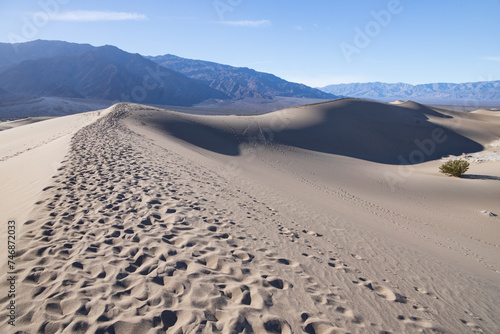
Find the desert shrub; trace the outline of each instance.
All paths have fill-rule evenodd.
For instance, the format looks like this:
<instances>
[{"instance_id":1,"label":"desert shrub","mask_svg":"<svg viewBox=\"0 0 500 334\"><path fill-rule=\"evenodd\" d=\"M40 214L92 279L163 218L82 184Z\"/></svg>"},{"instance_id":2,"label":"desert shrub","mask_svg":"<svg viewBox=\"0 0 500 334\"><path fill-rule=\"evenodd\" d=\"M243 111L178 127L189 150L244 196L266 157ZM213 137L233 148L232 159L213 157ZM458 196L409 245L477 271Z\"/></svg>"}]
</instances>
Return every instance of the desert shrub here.
<instances>
[{"instance_id":1,"label":"desert shrub","mask_svg":"<svg viewBox=\"0 0 500 334\"><path fill-rule=\"evenodd\" d=\"M439 168L440 172L445 174L448 175L456 177L461 177L469 168L470 163L465 160L460 159L458 160L451 160L446 162L442 165Z\"/></svg>"}]
</instances>

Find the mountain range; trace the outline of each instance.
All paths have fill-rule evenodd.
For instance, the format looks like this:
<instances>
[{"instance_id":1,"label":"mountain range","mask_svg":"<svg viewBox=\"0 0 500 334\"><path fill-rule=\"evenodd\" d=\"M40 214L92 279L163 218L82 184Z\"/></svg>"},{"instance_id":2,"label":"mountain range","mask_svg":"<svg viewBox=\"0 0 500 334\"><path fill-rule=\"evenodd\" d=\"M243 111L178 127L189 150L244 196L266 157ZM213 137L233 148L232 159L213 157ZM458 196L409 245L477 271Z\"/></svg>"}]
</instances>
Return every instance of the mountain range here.
<instances>
[{"instance_id":1,"label":"mountain range","mask_svg":"<svg viewBox=\"0 0 500 334\"><path fill-rule=\"evenodd\" d=\"M320 99L335 99L341 97L355 97L382 101L403 100L413 100L426 103L456 104L461 103L475 104L492 102L496 104L500 103L500 81L488 81L468 83L440 83L416 85L401 83L390 84L381 82L341 84L331 85L318 89L301 84L286 81L272 74L259 72L249 68L225 65L207 61L182 58L174 55L150 56L129 53L109 45L98 47L87 44L79 44L60 41L35 40L31 42L14 44L0 43L0 105L13 97L19 100L30 98L50 97L71 98L113 102L133 102L151 104L189 106L206 101L217 101L247 99L258 101L271 100L277 97L284 97Z\"/></svg>"},{"instance_id":2,"label":"mountain range","mask_svg":"<svg viewBox=\"0 0 500 334\"><path fill-rule=\"evenodd\" d=\"M228 95L234 98L254 97L265 98L272 98L276 96L327 99L332 99L338 97L333 94L327 93L320 90L312 88L302 84L288 82L272 74L260 72L244 67L236 67L205 61L182 58L174 55L164 55L149 58L160 65L181 73L191 78L200 80L213 88L223 92Z\"/></svg>"},{"instance_id":3,"label":"mountain range","mask_svg":"<svg viewBox=\"0 0 500 334\"><path fill-rule=\"evenodd\" d=\"M461 102L470 104L476 102L486 103L491 102L500 102L500 81L480 81L482 82L459 83L438 83L414 85L403 83L384 83L380 82L340 84L331 85L320 88L322 90L329 93L337 95L377 100L385 101L402 100L412 100L424 102L433 102L440 101L441 103L452 102L454 103Z\"/></svg>"},{"instance_id":4,"label":"mountain range","mask_svg":"<svg viewBox=\"0 0 500 334\"><path fill-rule=\"evenodd\" d=\"M131 54L112 46L95 47L84 45L61 42L43 41L34 41L16 46L19 54L19 61L13 64L15 57L2 58L0 62L0 88L14 94L34 97L51 96L85 98L114 101L127 101L143 103L184 105L188 105L210 99L229 99L227 95L210 87L199 81L191 79L179 73L160 66L138 54ZM1 54L8 54L9 49L14 49L12 45L4 44L0 46Z\"/></svg>"},{"instance_id":5,"label":"mountain range","mask_svg":"<svg viewBox=\"0 0 500 334\"><path fill-rule=\"evenodd\" d=\"M225 100L246 97L257 97L272 98L278 96L302 97L332 99L337 97L304 85L288 82L273 75L244 68L237 68L213 63L177 58L175 70L164 65L172 56L155 57L154 61L139 54L132 54L109 45L96 47L86 44L79 44L57 41L48 41L38 40L32 42L13 44L0 43L0 92L35 98L55 96L59 97L78 98L170 105L192 105L207 100ZM196 76L189 69L195 68L195 63L202 67ZM208 64L214 64L210 70Z\"/></svg>"}]
</instances>

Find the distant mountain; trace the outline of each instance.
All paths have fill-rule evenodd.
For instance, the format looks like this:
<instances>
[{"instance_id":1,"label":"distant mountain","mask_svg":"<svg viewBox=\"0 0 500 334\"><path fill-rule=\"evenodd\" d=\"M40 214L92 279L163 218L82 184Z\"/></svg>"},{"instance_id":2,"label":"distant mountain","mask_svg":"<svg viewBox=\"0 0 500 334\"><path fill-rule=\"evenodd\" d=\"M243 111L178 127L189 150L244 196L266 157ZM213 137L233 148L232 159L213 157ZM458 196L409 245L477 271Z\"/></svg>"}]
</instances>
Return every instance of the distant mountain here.
<instances>
[{"instance_id":1,"label":"distant mountain","mask_svg":"<svg viewBox=\"0 0 500 334\"><path fill-rule=\"evenodd\" d=\"M461 84L449 83L437 83L414 85L402 83L395 83L395 84L376 82L370 83L362 83L340 84L331 85L320 88L325 92L340 95L359 98L363 98L386 101L391 100L420 100L429 101L433 100L446 102L447 101L472 101L476 100L485 101L500 101L500 81L481 81L483 82L459 83Z\"/></svg>"},{"instance_id":2,"label":"distant mountain","mask_svg":"<svg viewBox=\"0 0 500 334\"><path fill-rule=\"evenodd\" d=\"M2 96L6 96L11 94L10 93L4 89L0 88L0 97Z\"/></svg>"},{"instance_id":3,"label":"distant mountain","mask_svg":"<svg viewBox=\"0 0 500 334\"><path fill-rule=\"evenodd\" d=\"M4 68L11 65L18 64L24 61L41 58L45 58L67 56L75 56L96 48L88 44L83 44L71 43L60 41L55 41L37 40L31 42L11 44L7 43L0 43L0 69Z\"/></svg>"},{"instance_id":4,"label":"distant mountain","mask_svg":"<svg viewBox=\"0 0 500 334\"><path fill-rule=\"evenodd\" d=\"M286 81L274 75L256 71L252 69L240 67L235 67L207 61L187 59L172 55L162 55L164 56L147 57L160 65L181 73L191 78L201 80L211 87L227 94L234 98L253 97L266 98L270 98L278 96L289 97L297 97L327 99L334 99L338 96L309 87L305 85Z\"/></svg>"},{"instance_id":5,"label":"distant mountain","mask_svg":"<svg viewBox=\"0 0 500 334\"><path fill-rule=\"evenodd\" d=\"M93 47L89 49L83 45L61 42L47 42L42 44L48 49L52 43L56 46L52 51L42 53L57 55L50 57L39 57L35 59L23 61L14 65L9 66L0 72L0 88L15 94L23 94L32 97L50 96L87 98L114 101L126 101L155 104L190 105L209 99L225 99L229 98L226 94L211 88L201 82L187 77L179 73L163 67L137 54L131 54L112 46ZM26 48L20 45L17 50L27 49L31 52L27 55L19 54L21 59L39 56L41 50L35 51L35 47Z\"/></svg>"},{"instance_id":6,"label":"distant mountain","mask_svg":"<svg viewBox=\"0 0 500 334\"><path fill-rule=\"evenodd\" d=\"M238 68L220 64L198 60L190 60L170 55L154 57L144 57L138 54L131 54L112 46L95 47L88 44L80 44L57 41L36 40L31 42L12 44L0 43L0 96L10 94L32 98L43 97L83 98L116 101L127 101L154 104L191 105L207 100L215 100L235 98L272 98L277 96L301 98L310 98L333 99L338 97L301 84L288 82L274 75L260 72L247 68Z\"/></svg>"}]
</instances>

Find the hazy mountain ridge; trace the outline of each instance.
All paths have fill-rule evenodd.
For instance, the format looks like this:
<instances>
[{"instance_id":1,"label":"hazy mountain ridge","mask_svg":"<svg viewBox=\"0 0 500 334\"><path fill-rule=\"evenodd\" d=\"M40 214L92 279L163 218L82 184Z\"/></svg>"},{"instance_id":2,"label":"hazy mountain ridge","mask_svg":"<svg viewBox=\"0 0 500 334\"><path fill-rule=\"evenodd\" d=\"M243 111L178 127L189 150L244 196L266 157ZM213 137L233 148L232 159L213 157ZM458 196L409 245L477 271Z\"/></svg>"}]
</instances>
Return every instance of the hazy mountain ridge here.
<instances>
[{"instance_id":1,"label":"hazy mountain ridge","mask_svg":"<svg viewBox=\"0 0 500 334\"><path fill-rule=\"evenodd\" d=\"M0 96L5 96L10 95L10 93L4 89L0 88Z\"/></svg>"},{"instance_id":2,"label":"hazy mountain ridge","mask_svg":"<svg viewBox=\"0 0 500 334\"><path fill-rule=\"evenodd\" d=\"M288 82L271 74L262 73L246 68L234 68L230 66L201 61L192 61L169 55L170 60L175 59L177 64L171 68L158 64L158 60L165 60L165 56L156 57L157 63L139 54L131 54L112 46L95 47L88 44L80 44L58 41L48 41L38 40L32 42L13 44L0 43L0 87L2 96L13 95L34 98L46 96L54 96L68 98L82 98L155 104L190 105L209 100L219 100L248 97L269 98L279 96L333 99L335 96L304 85Z\"/></svg>"},{"instance_id":3,"label":"hazy mountain ridge","mask_svg":"<svg viewBox=\"0 0 500 334\"><path fill-rule=\"evenodd\" d=\"M158 104L191 105L209 99L228 99L228 96L196 80L191 79L179 73L160 66L138 54L131 54L112 46L93 47L89 50L81 45L77 44L67 43L65 48L60 48L60 42L55 42L56 47L50 54L56 54L60 49L62 54L50 57L43 57L47 53L46 48L53 42L44 43L38 54L31 47L29 55L23 55L20 50L20 59L32 58L4 68L0 75L0 88L14 94L36 97L48 96L73 97ZM68 52L72 45L76 48L72 52ZM79 55L77 50L82 51Z\"/></svg>"},{"instance_id":4,"label":"hazy mountain ridge","mask_svg":"<svg viewBox=\"0 0 500 334\"><path fill-rule=\"evenodd\" d=\"M480 81L482 82L456 83L435 83L414 85L403 83L384 83L380 82L340 84L330 85L320 88L322 90L334 94L352 97L380 100L417 100L421 99L430 100L456 101L460 100L469 101L473 100L488 101L500 101L500 81Z\"/></svg>"},{"instance_id":5,"label":"hazy mountain ridge","mask_svg":"<svg viewBox=\"0 0 500 334\"><path fill-rule=\"evenodd\" d=\"M272 74L260 72L248 68L225 65L207 61L187 59L171 55L151 57L128 53L113 46L94 47L88 44L80 44L58 41L48 41L38 40L32 42L13 44L0 43L0 96L4 99L14 97L31 98L48 97L79 98L170 105L191 105L210 100L245 99L271 99L279 96L299 98L333 99L343 96L372 99L384 101L399 100L414 100L426 103L431 102L450 103L478 101L484 103L500 101L500 81L464 83L440 83L416 85L401 83L392 84L379 82L330 85L319 89L312 88L305 85L286 81Z\"/></svg>"},{"instance_id":6,"label":"hazy mountain ridge","mask_svg":"<svg viewBox=\"0 0 500 334\"><path fill-rule=\"evenodd\" d=\"M211 87L221 91L235 98L253 97L270 98L278 96L291 97L301 97L327 99L334 99L339 97L332 94L323 92L320 90L301 84L289 82L269 73L260 72L244 67L235 67L207 61L189 59L167 54L167 55L152 57L146 57L163 66L184 74L191 78L198 79L204 82Z\"/></svg>"},{"instance_id":7,"label":"hazy mountain ridge","mask_svg":"<svg viewBox=\"0 0 500 334\"><path fill-rule=\"evenodd\" d=\"M40 58L45 58L67 56L75 56L96 48L89 44L83 44L71 43L59 41L36 40L31 42L11 44L7 43L0 43L0 69L28 60L32 60Z\"/></svg>"}]
</instances>

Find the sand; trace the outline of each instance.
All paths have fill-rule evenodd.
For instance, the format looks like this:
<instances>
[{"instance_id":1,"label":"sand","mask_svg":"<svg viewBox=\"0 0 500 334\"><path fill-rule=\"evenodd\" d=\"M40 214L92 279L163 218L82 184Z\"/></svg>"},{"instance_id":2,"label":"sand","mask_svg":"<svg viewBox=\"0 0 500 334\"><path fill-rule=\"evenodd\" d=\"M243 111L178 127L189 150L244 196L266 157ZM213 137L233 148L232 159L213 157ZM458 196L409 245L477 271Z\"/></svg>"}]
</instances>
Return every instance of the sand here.
<instances>
[{"instance_id":1,"label":"sand","mask_svg":"<svg viewBox=\"0 0 500 334\"><path fill-rule=\"evenodd\" d=\"M450 178L437 172L443 156L488 152L500 138L500 120L495 115L449 111L407 102L395 105L363 100L347 99L293 108L258 116L212 116L190 115L133 104L118 104L106 111L64 117L29 125L31 129L18 136L23 127L0 132L12 140L2 146L0 168L26 186L2 188L2 202L10 198L11 204L2 208L4 230L7 219L16 219L18 226L16 328L9 328L5 315L8 285L4 274L1 285L2 327L9 333L192 333L422 333L496 333L500 327L500 217L500 166L498 161L473 161L467 178ZM44 181L30 186L30 172L39 169ZM40 153L37 165L29 164L31 151ZM51 131L62 134L50 138Z\"/></svg>"},{"instance_id":2,"label":"sand","mask_svg":"<svg viewBox=\"0 0 500 334\"><path fill-rule=\"evenodd\" d=\"M14 128L21 126L27 125L46 120L53 118L54 117L31 117L27 118L9 121L4 121L0 122L0 131L1 131Z\"/></svg>"}]
</instances>

